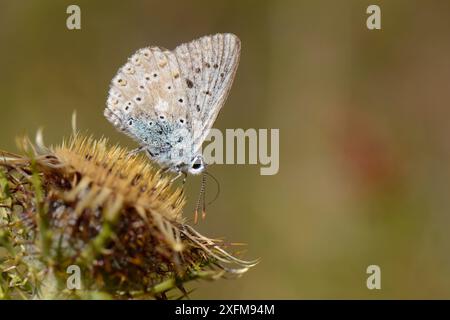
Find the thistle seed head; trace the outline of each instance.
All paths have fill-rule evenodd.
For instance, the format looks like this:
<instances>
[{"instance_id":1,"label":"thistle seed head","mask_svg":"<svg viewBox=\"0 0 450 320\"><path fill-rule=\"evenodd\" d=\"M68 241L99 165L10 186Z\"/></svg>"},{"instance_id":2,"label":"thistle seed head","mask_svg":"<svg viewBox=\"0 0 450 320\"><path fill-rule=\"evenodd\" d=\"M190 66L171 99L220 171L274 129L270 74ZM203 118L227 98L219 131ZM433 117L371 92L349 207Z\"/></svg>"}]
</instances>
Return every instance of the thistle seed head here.
<instances>
[{"instance_id":1,"label":"thistle seed head","mask_svg":"<svg viewBox=\"0 0 450 320\"><path fill-rule=\"evenodd\" d=\"M204 237L187 224L181 213L185 202L182 190L172 186L170 180L152 166L148 160L138 156L130 156L128 151L118 146L109 146L106 139L99 140L74 134L69 140L53 148L45 148L40 135L35 145L25 138L20 143L24 156L0 151L0 258L0 268L4 275L0 277L0 297L55 298L90 298L97 296L115 298L169 298L177 292L186 295L183 283L195 279L216 279L228 275L241 275L257 262L248 262L237 258L225 251L223 242ZM82 286L76 290L67 287L68 271L69 266L79 266Z\"/></svg>"}]
</instances>

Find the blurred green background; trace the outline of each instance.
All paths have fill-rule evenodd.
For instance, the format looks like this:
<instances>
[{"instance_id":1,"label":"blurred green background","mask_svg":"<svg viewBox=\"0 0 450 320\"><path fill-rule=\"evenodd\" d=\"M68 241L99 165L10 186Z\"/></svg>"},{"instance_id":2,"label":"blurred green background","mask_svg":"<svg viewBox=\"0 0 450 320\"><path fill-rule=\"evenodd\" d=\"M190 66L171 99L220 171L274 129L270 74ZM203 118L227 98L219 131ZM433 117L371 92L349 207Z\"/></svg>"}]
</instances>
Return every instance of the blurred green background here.
<instances>
[{"instance_id":1,"label":"blurred green background","mask_svg":"<svg viewBox=\"0 0 450 320\"><path fill-rule=\"evenodd\" d=\"M261 263L240 279L194 284L193 298L274 299L335 298L450 298L450 140L450 1L331 1L139 1L29 1L0 0L0 148L15 151L15 136L25 134L33 135L42 125L47 144L56 144L71 132L70 122L72 111L78 110L78 128L133 148L136 144L113 128L102 116L110 80L118 69L135 50L150 44L170 48L203 35L231 31L242 39L241 63L229 98L216 123L215 128L280 128L280 170L276 176L261 176L256 165L216 165L209 169L221 182L222 194L208 209L208 218L198 226L203 234L247 243L245 258L261 257ZM366 7L371 4L379 4L382 11L382 31L369 31L366 27ZM82 30L72 31L66 29L66 7L74 3L81 7ZM366 267L372 264L380 265L382 290L367 290L366 285ZM198 191L199 177L188 180L189 201L185 214L191 217ZM210 184L209 198L213 196L215 186Z\"/></svg>"}]
</instances>

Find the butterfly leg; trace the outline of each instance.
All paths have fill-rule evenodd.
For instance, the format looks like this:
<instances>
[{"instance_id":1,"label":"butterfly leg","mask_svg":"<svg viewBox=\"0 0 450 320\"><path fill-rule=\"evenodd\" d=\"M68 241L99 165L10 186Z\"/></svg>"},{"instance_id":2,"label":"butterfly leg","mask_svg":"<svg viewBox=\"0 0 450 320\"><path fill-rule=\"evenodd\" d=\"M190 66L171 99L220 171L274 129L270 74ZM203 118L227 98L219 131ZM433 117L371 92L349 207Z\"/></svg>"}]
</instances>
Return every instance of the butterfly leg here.
<instances>
[{"instance_id":1,"label":"butterfly leg","mask_svg":"<svg viewBox=\"0 0 450 320\"><path fill-rule=\"evenodd\" d=\"M187 174L185 172L179 171L175 177L171 179L171 183L175 182L176 180L182 176L184 176L182 182L183 186L186 180Z\"/></svg>"},{"instance_id":2,"label":"butterfly leg","mask_svg":"<svg viewBox=\"0 0 450 320\"><path fill-rule=\"evenodd\" d=\"M132 151L129 152L128 157L129 158L136 155L144 150L146 148L143 146L141 146L137 148L132 150Z\"/></svg>"},{"instance_id":3,"label":"butterfly leg","mask_svg":"<svg viewBox=\"0 0 450 320\"><path fill-rule=\"evenodd\" d=\"M161 169L161 174L163 174L167 173L170 169L170 167L165 167Z\"/></svg>"},{"instance_id":4,"label":"butterfly leg","mask_svg":"<svg viewBox=\"0 0 450 320\"><path fill-rule=\"evenodd\" d=\"M187 178L187 173L186 172L182 172L183 176L182 185L184 190L184 186Z\"/></svg>"}]
</instances>

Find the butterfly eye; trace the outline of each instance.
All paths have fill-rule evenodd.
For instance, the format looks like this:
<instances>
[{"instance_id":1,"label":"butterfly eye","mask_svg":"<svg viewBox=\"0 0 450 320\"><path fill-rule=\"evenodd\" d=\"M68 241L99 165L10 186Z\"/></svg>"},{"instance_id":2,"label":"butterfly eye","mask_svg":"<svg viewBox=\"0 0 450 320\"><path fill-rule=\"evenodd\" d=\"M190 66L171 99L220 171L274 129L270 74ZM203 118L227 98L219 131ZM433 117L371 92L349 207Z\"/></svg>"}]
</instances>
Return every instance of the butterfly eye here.
<instances>
[{"instance_id":1,"label":"butterfly eye","mask_svg":"<svg viewBox=\"0 0 450 320\"><path fill-rule=\"evenodd\" d=\"M198 173L203 170L204 166L203 160L201 156L197 156L197 157L193 159L193 161L191 165L191 168L194 172L191 171L191 173Z\"/></svg>"},{"instance_id":2,"label":"butterfly eye","mask_svg":"<svg viewBox=\"0 0 450 320\"><path fill-rule=\"evenodd\" d=\"M197 162L193 164L192 167L193 169L197 170L201 168L201 163L197 163Z\"/></svg>"}]
</instances>

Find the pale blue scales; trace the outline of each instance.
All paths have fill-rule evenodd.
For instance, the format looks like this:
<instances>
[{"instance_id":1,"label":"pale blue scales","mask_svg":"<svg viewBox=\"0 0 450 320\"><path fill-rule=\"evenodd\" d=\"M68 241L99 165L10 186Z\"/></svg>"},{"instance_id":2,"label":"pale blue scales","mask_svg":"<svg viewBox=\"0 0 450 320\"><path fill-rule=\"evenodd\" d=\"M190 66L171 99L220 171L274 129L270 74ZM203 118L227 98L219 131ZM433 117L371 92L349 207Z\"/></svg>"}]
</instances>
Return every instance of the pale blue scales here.
<instances>
[{"instance_id":1,"label":"pale blue scales","mask_svg":"<svg viewBox=\"0 0 450 320\"><path fill-rule=\"evenodd\" d=\"M134 118L130 116L128 119L130 125L129 129L129 133L140 141L141 141L141 145L151 158L157 157L162 166L170 166L173 161L178 161L181 163L186 163L190 162L192 141L188 128L179 124L165 121L159 119L155 120L151 118Z\"/></svg>"}]
</instances>

